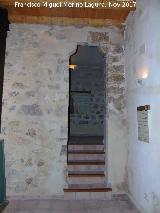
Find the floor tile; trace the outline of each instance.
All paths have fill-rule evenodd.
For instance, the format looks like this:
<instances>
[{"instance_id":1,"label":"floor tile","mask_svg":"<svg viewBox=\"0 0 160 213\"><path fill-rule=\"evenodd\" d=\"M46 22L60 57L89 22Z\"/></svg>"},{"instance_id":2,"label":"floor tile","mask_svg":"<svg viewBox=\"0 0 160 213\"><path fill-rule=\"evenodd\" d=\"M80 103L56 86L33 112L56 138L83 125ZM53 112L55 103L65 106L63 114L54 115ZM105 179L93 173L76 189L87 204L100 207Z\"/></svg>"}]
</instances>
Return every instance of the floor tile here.
<instances>
[{"instance_id":1,"label":"floor tile","mask_svg":"<svg viewBox=\"0 0 160 213\"><path fill-rule=\"evenodd\" d=\"M71 210L52 210L51 213L72 213Z\"/></svg>"},{"instance_id":2,"label":"floor tile","mask_svg":"<svg viewBox=\"0 0 160 213\"><path fill-rule=\"evenodd\" d=\"M138 213L138 212L135 207L132 203L127 195L115 195L117 196L113 196L112 200L65 200L61 199L35 200L12 200L3 213Z\"/></svg>"},{"instance_id":3,"label":"floor tile","mask_svg":"<svg viewBox=\"0 0 160 213\"><path fill-rule=\"evenodd\" d=\"M114 200L109 200L111 201L99 201L99 206L102 208L106 208L115 207L120 208L120 203L119 202Z\"/></svg>"},{"instance_id":4,"label":"floor tile","mask_svg":"<svg viewBox=\"0 0 160 213\"><path fill-rule=\"evenodd\" d=\"M102 213L122 213L121 209L120 209L116 207L110 207L108 208L102 208Z\"/></svg>"},{"instance_id":5,"label":"floor tile","mask_svg":"<svg viewBox=\"0 0 160 213\"><path fill-rule=\"evenodd\" d=\"M84 201L70 201L69 204L70 209L73 210L79 210L84 209L85 205L84 206Z\"/></svg>"},{"instance_id":6,"label":"floor tile","mask_svg":"<svg viewBox=\"0 0 160 213\"><path fill-rule=\"evenodd\" d=\"M46 209L37 209L32 211L34 212L32 213L52 213L52 210Z\"/></svg>"},{"instance_id":7,"label":"floor tile","mask_svg":"<svg viewBox=\"0 0 160 213\"><path fill-rule=\"evenodd\" d=\"M33 211L31 210L15 210L14 213L33 213Z\"/></svg>"},{"instance_id":8,"label":"floor tile","mask_svg":"<svg viewBox=\"0 0 160 213\"><path fill-rule=\"evenodd\" d=\"M52 206L53 200L41 200L37 202L37 205L35 209L37 208L40 209L46 209L47 210L52 208Z\"/></svg>"},{"instance_id":9,"label":"floor tile","mask_svg":"<svg viewBox=\"0 0 160 213\"><path fill-rule=\"evenodd\" d=\"M53 210L62 210L69 209L70 205L69 206L70 202L69 201L63 200L56 200L52 201L52 202L51 206Z\"/></svg>"},{"instance_id":10,"label":"floor tile","mask_svg":"<svg viewBox=\"0 0 160 213\"><path fill-rule=\"evenodd\" d=\"M2 212L5 213L14 213L14 209L8 208L7 208Z\"/></svg>"},{"instance_id":11,"label":"floor tile","mask_svg":"<svg viewBox=\"0 0 160 213\"><path fill-rule=\"evenodd\" d=\"M102 209L98 208L100 209L87 209L87 213L103 213Z\"/></svg>"},{"instance_id":12,"label":"floor tile","mask_svg":"<svg viewBox=\"0 0 160 213\"><path fill-rule=\"evenodd\" d=\"M95 201L91 200L92 201L85 201L84 204L85 209L88 209L86 208L90 209L94 209L95 208L96 209L101 207L100 204L100 202L96 200Z\"/></svg>"},{"instance_id":13,"label":"floor tile","mask_svg":"<svg viewBox=\"0 0 160 213\"><path fill-rule=\"evenodd\" d=\"M125 213L139 213L139 211L138 210L130 209L123 209L122 212Z\"/></svg>"},{"instance_id":14,"label":"floor tile","mask_svg":"<svg viewBox=\"0 0 160 213\"><path fill-rule=\"evenodd\" d=\"M84 209L80 210L72 210L71 213L89 213Z\"/></svg>"}]
</instances>

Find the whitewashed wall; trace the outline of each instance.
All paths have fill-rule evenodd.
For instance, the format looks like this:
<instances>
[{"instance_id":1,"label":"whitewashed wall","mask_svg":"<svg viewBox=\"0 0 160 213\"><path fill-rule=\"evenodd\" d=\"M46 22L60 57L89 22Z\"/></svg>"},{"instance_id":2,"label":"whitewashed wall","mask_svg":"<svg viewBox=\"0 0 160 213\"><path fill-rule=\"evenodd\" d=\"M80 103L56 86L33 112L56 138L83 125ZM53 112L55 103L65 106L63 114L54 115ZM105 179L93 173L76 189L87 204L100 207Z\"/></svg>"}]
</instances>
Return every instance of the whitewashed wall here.
<instances>
[{"instance_id":1,"label":"whitewashed wall","mask_svg":"<svg viewBox=\"0 0 160 213\"><path fill-rule=\"evenodd\" d=\"M127 187L127 177L126 172L127 150L125 96L124 58L123 53L123 30L113 26L99 29L88 27L80 28L72 26L67 27L35 25L11 24L7 39L7 43L5 73L3 103L2 128L5 141L7 196L40 196L63 195L63 185L66 184L66 150L68 126L68 65L70 55L74 53L78 44L86 43L90 45L95 45L100 46L102 51L106 54L107 64L106 69L108 73L107 88L108 97L107 99L109 112L107 116L108 127L107 138L108 143L107 152L107 163L109 180L112 184L114 191L124 191Z\"/></svg>"},{"instance_id":2,"label":"whitewashed wall","mask_svg":"<svg viewBox=\"0 0 160 213\"><path fill-rule=\"evenodd\" d=\"M137 3L137 8L136 12L130 15L127 20L125 44L126 44L126 64L125 69L127 77L127 97L128 113L129 133L128 168L129 192L141 210L141 212L148 213L160 213L160 183L159 179L160 175L160 156L159 152L160 148L160 132L159 128L160 120L160 50L160 1L139 0ZM138 141L138 137L137 114L136 110L137 106L145 105L147 104L151 105L151 109L149 113L149 128L150 140L149 144ZM144 75L147 70L149 77L142 81L142 84L138 84L136 80L140 79Z\"/></svg>"}]
</instances>

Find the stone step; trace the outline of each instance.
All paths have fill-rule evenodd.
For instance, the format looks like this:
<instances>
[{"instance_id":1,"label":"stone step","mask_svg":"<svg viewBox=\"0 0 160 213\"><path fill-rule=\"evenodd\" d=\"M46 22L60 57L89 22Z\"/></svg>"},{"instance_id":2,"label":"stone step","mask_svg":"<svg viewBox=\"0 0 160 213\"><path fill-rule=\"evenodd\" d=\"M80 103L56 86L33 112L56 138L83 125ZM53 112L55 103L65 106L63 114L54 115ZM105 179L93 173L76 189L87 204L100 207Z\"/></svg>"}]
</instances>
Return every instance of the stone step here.
<instances>
[{"instance_id":1,"label":"stone step","mask_svg":"<svg viewBox=\"0 0 160 213\"><path fill-rule=\"evenodd\" d=\"M100 189L86 190L84 188L84 191L80 191L76 192L68 190L69 191L64 191L64 200L111 200L112 198L112 191L106 191L109 189L102 190L104 189Z\"/></svg>"},{"instance_id":2,"label":"stone step","mask_svg":"<svg viewBox=\"0 0 160 213\"><path fill-rule=\"evenodd\" d=\"M68 153L68 160L71 161L77 160L75 161L80 160L99 160L104 161L105 157L105 155L103 154L89 154L81 153L83 154L79 153L81 154L76 154Z\"/></svg>"},{"instance_id":3,"label":"stone step","mask_svg":"<svg viewBox=\"0 0 160 213\"><path fill-rule=\"evenodd\" d=\"M69 175L67 178L68 185L69 184L105 184L106 182L106 178L104 174L102 175L98 175L98 174L96 175Z\"/></svg>"},{"instance_id":4,"label":"stone step","mask_svg":"<svg viewBox=\"0 0 160 213\"><path fill-rule=\"evenodd\" d=\"M107 182L105 174L105 154L104 150L103 137L89 136L83 136L81 137L73 136L69 138L68 147L67 152L68 150L68 160L67 165L68 175L67 177L68 187L64 189L64 198L67 199L79 200L84 199L105 199L103 200L111 199L111 193L112 189L106 185L106 181Z\"/></svg>"},{"instance_id":5,"label":"stone step","mask_svg":"<svg viewBox=\"0 0 160 213\"><path fill-rule=\"evenodd\" d=\"M112 188L105 183L106 184L86 184L88 185L84 184L69 184L67 189L66 187L64 190L65 191L78 191L76 192L80 191L78 192L91 191L95 191L93 192L101 191L105 191L109 192L107 191L112 191Z\"/></svg>"},{"instance_id":6,"label":"stone step","mask_svg":"<svg viewBox=\"0 0 160 213\"><path fill-rule=\"evenodd\" d=\"M111 200L112 192L112 191L111 187L108 187L107 184L87 184L89 185L71 184L73 185L68 185L68 188L64 188L64 199L69 200L103 200Z\"/></svg>"},{"instance_id":7,"label":"stone step","mask_svg":"<svg viewBox=\"0 0 160 213\"><path fill-rule=\"evenodd\" d=\"M83 145L82 144L86 145L87 144L103 144L103 136L70 136L68 143L71 144L75 144L75 145L79 144Z\"/></svg>"},{"instance_id":8,"label":"stone step","mask_svg":"<svg viewBox=\"0 0 160 213\"><path fill-rule=\"evenodd\" d=\"M75 144L77 145L68 145L68 152L73 151L89 151L91 150L94 151L92 150L97 151L104 151L104 145L103 144L101 145L79 145Z\"/></svg>"},{"instance_id":9,"label":"stone step","mask_svg":"<svg viewBox=\"0 0 160 213\"><path fill-rule=\"evenodd\" d=\"M97 171L103 171L105 170L105 166L104 164L98 165L84 164L78 164L80 165L74 164L68 164L67 167L68 172L77 171L94 171L92 172Z\"/></svg>"},{"instance_id":10,"label":"stone step","mask_svg":"<svg viewBox=\"0 0 160 213\"><path fill-rule=\"evenodd\" d=\"M69 145L103 145L103 142L101 141L92 141L94 140L84 141L82 138L82 140L78 142L76 141L69 142Z\"/></svg>"},{"instance_id":11,"label":"stone step","mask_svg":"<svg viewBox=\"0 0 160 213\"><path fill-rule=\"evenodd\" d=\"M105 161L103 160L76 160L72 161L68 161L67 165L105 165Z\"/></svg>"},{"instance_id":12,"label":"stone step","mask_svg":"<svg viewBox=\"0 0 160 213\"><path fill-rule=\"evenodd\" d=\"M102 150L75 150L71 151L68 151L68 154L104 154L106 153Z\"/></svg>"},{"instance_id":13,"label":"stone step","mask_svg":"<svg viewBox=\"0 0 160 213\"><path fill-rule=\"evenodd\" d=\"M74 175L76 176L81 175L85 175L83 176L87 175L89 176L89 175L93 176L91 175L104 175L104 171L69 171L68 174L68 176L72 175L73 176Z\"/></svg>"}]
</instances>

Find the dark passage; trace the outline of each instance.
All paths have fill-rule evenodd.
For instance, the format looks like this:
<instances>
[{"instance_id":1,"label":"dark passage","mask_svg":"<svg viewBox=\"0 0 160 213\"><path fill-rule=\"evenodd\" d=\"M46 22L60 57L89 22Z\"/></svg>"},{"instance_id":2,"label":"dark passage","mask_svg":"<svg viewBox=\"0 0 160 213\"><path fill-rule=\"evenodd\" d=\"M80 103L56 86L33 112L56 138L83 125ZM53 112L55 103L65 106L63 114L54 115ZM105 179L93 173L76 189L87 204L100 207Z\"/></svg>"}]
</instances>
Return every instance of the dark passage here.
<instances>
[{"instance_id":1,"label":"dark passage","mask_svg":"<svg viewBox=\"0 0 160 213\"><path fill-rule=\"evenodd\" d=\"M104 102L105 98L105 78L104 69L105 65L103 56L97 47L91 46L78 46L76 53L70 57L70 97L69 116L69 120L70 136L104 136L104 118L105 106Z\"/></svg>"}]
</instances>

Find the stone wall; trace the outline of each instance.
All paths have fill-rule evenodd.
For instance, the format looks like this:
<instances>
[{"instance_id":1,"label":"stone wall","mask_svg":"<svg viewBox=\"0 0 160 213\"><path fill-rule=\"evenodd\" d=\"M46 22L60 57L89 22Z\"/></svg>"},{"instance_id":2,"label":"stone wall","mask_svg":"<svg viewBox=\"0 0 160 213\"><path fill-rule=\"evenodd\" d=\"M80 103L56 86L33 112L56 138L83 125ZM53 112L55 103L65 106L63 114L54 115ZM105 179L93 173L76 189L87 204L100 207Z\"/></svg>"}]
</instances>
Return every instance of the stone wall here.
<instances>
[{"instance_id":1,"label":"stone wall","mask_svg":"<svg viewBox=\"0 0 160 213\"><path fill-rule=\"evenodd\" d=\"M108 179L112 184L114 191L121 191L126 190L126 171L125 173L127 155L126 136L125 95L125 84L123 54L123 30L113 26L99 29L89 27L77 28L72 26L66 27L38 25L16 24L11 24L7 40L7 45L4 86L2 124L2 133L5 139L6 174L7 186L7 196L16 196L40 196L63 195L63 185L66 184L66 163L67 159L66 152L68 125L68 96L69 80L68 65L70 55L74 53L78 44L85 44L99 46L106 55L107 63L106 69L108 78L106 83L108 97L106 101L107 107L107 115L106 119L107 123L106 132L106 157L107 161L106 168L108 171Z\"/></svg>"},{"instance_id":2,"label":"stone wall","mask_svg":"<svg viewBox=\"0 0 160 213\"><path fill-rule=\"evenodd\" d=\"M160 62L159 58L160 54L160 30L159 26L160 18L160 0L151 1L153 0L139 0L137 3L137 8L135 13L131 13L128 18L126 23L125 44L126 48L125 52L126 64L125 68L126 72L127 89L128 133L129 144L128 151L128 169L129 193L142 213L160 213L160 183L159 179L160 173L160 166L159 168L160 157L159 153L160 147L160 136L159 132L160 116L159 107L160 109L160 74L159 70L160 66ZM149 143L138 140L138 131L137 110L137 106L150 105L149 116L148 114L149 136Z\"/></svg>"}]
</instances>

